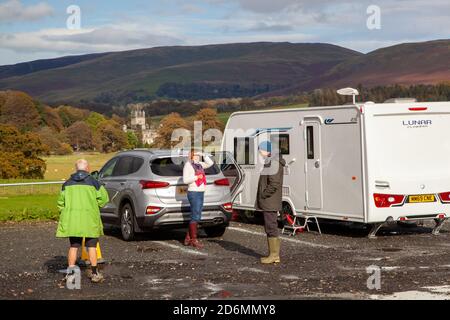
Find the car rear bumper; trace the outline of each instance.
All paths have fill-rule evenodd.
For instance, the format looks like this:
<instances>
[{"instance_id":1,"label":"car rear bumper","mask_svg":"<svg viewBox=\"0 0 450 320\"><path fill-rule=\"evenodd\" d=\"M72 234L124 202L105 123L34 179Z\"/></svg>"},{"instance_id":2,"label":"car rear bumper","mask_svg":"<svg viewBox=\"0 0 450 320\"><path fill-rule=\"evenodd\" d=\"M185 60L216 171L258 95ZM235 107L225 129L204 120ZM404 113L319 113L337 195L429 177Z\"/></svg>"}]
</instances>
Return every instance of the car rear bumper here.
<instances>
[{"instance_id":1,"label":"car rear bumper","mask_svg":"<svg viewBox=\"0 0 450 320\"><path fill-rule=\"evenodd\" d=\"M187 226L190 221L191 213L189 207L180 207L176 208L164 208L156 214L152 215L147 215L135 218L140 229L164 228L167 227L180 227ZM232 213L227 211L221 206L205 206L202 212L202 216L200 224L205 227L209 226L228 225L231 219Z\"/></svg>"}]
</instances>

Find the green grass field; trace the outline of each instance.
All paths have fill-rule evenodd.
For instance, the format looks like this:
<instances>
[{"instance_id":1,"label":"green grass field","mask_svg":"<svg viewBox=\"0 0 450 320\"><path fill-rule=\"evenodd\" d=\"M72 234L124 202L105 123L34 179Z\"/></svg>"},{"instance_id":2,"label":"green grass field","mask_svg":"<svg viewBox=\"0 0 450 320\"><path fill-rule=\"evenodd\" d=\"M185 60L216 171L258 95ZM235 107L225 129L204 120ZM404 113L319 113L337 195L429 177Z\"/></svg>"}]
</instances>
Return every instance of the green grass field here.
<instances>
[{"instance_id":1,"label":"green grass field","mask_svg":"<svg viewBox=\"0 0 450 320\"><path fill-rule=\"evenodd\" d=\"M52 195L34 195L20 196L0 197L0 222L7 221L39 220L57 220L60 215L56 206L57 194Z\"/></svg>"},{"instance_id":2,"label":"green grass field","mask_svg":"<svg viewBox=\"0 0 450 320\"><path fill-rule=\"evenodd\" d=\"M91 171L99 170L106 162L114 156L114 154L90 153L82 153L78 154L74 154L66 156L53 156L45 158L44 159L47 165L47 170L45 176L45 180L50 181L66 180L74 171L74 165L77 160L82 158L87 160L90 165Z\"/></svg>"},{"instance_id":3,"label":"green grass field","mask_svg":"<svg viewBox=\"0 0 450 320\"><path fill-rule=\"evenodd\" d=\"M59 214L56 205L56 200L61 187L60 183L55 185L0 187L0 221L46 220L54 220L58 218ZM63 156L53 156L44 158L47 164L47 170L44 181L62 181L67 179L74 171L74 164L77 159L84 158L90 163L92 171L100 169L115 154L85 153ZM43 182L43 180L34 180L12 179L10 180L0 180L0 184L37 182Z\"/></svg>"}]
</instances>

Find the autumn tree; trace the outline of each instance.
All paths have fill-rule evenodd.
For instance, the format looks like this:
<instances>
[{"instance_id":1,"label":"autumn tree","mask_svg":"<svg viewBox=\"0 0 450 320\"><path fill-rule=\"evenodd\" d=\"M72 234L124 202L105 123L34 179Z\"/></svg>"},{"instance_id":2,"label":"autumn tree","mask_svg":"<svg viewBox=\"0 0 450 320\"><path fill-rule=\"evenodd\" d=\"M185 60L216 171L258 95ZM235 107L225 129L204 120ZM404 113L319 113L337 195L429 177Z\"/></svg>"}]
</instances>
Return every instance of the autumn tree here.
<instances>
[{"instance_id":1,"label":"autumn tree","mask_svg":"<svg viewBox=\"0 0 450 320\"><path fill-rule=\"evenodd\" d=\"M93 133L91 127L86 123L82 121L77 121L68 128L65 131L66 138L66 142L70 144L74 150L79 151L86 151L94 149L93 137Z\"/></svg>"},{"instance_id":2,"label":"autumn tree","mask_svg":"<svg viewBox=\"0 0 450 320\"><path fill-rule=\"evenodd\" d=\"M127 134L127 140L130 148L133 149L140 147L140 144L138 138L135 133L131 132L133 131L128 131Z\"/></svg>"},{"instance_id":3,"label":"autumn tree","mask_svg":"<svg viewBox=\"0 0 450 320\"><path fill-rule=\"evenodd\" d=\"M63 123L60 117L58 111L48 106L43 106L41 114L42 121L45 126L49 127L57 132L61 132L64 128Z\"/></svg>"},{"instance_id":4,"label":"autumn tree","mask_svg":"<svg viewBox=\"0 0 450 320\"><path fill-rule=\"evenodd\" d=\"M116 152L129 147L127 133L124 132L119 124L113 120L105 120L99 124L96 133L96 137L95 139L97 148L101 151L107 153L112 152Z\"/></svg>"},{"instance_id":5,"label":"autumn tree","mask_svg":"<svg viewBox=\"0 0 450 320\"><path fill-rule=\"evenodd\" d=\"M106 120L104 116L96 112L91 112L88 117L83 121L90 126L93 131L95 131L100 123Z\"/></svg>"},{"instance_id":6,"label":"autumn tree","mask_svg":"<svg viewBox=\"0 0 450 320\"><path fill-rule=\"evenodd\" d=\"M46 166L45 161L40 158L39 156L48 152L47 147L42 144L37 134L33 133L29 133L21 134L18 129L13 126L7 125L0 125L0 178L5 179L18 178L41 179L44 177Z\"/></svg>"},{"instance_id":7,"label":"autumn tree","mask_svg":"<svg viewBox=\"0 0 450 320\"><path fill-rule=\"evenodd\" d=\"M115 121L122 126L126 124L126 119L121 117L116 114L113 114L111 118L111 120L114 120Z\"/></svg>"},{"instance_id":8,"label":"autumn tree","mask_svg":"<svg viewBox=\"0 0 450 320\"><path fill-rule=\"evenodd\" d=\"M76 108L69 106L61 106L56 109L62 121L64 127L67 128L71 126L73 124L78 121L82 121L88 117L90 112L88 110L84 110Z\"/></svg>"},{"instance_id":9,"label":"autumn tree","mask_svg":"<svg viewBox=\"0 0 450 320\"><path fill-rule=\"evenodd\" d=\"M25 93L17 91L8 91L0 93L2 97L0 101L2 102L0 106L0 123L13 125L22 132L29 131L40 126L41 122L41 118L34 102L30 96Z\"/></svg>"},{"instance_id":10,"label":"autumn tree","mask_svg":"<svg viewBox=\"0 0 450 320\"><path fill-rule=\"evenodd\" d=\"M153 147L160 148L171 148L175 146L181 142L179 141L172 141L172 135L174 130L181 129L188 129L188 123L177 113L172 113L167 116L163 118L157 130L156 138Z\"/></svg>"},{"instance_id":11,"label":"autumn tree","mask_svg":"<svg viewBox=\"0 0 450 320\"><path fill-rule=\"evenodd\" d=\"M43 127L37 131L37 133L42 143L47 146L49 150L49 154L59 155L63 155L72 154L73 150L71 146L67 143L61 141L65 141L63 134L57 132L49 127Z\"/></svg>"},{"instance_id":12,"label":"autumn tree","mask_svg":"<svg viewBox=\"0 0 450 320\"><path fill-rule=\"evenodd\" d=\"M209 129L215 129L223 133L224 128L224 124L218 119L216 110L211 108L205 108L198 111L194 118L194 122L200 122L202 125L202 130L201 134L203 146L214 144L216 145L221 141L217 141L218 137L213 134L214 138L210 137L205 140L205 132L211 133L213 131ZM192 132L194 133L194 129Z\"/></svg>"}]
</instances>

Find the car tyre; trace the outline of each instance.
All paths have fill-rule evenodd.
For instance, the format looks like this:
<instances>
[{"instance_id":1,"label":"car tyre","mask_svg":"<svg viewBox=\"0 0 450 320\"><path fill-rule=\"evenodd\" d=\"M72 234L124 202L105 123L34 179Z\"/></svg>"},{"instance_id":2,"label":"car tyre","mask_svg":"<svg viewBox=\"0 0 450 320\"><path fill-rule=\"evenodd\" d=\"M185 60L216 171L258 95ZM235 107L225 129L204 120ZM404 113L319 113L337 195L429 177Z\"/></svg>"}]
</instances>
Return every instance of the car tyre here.
<instances>
[{"instance_id":1,"label":"car tyre","mask_svg":"<svg viewBox=\"0 0 450 320\"><path fill-rule=\"evenodd\" d=\"M122 206L121 213L120 226L122 237L125 241L131 241L135 239L134 220L134 211L130 203L127 203Z\"/></svg>"}]
</instances>

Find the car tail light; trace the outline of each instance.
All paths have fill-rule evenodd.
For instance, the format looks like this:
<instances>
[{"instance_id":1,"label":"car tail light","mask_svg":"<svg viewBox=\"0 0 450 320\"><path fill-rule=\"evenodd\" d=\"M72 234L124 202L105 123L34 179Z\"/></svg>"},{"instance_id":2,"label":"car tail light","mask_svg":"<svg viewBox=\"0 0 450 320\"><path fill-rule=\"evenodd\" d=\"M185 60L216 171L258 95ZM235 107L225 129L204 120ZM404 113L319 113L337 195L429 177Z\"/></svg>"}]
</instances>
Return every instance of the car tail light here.
<instances>
[{"instance_id":1,"label":"car tail light","mask_svg":"<svg viewBox=\"0 0 450 320\"><path fill-rule=\"evenodd\" d=\"M444 193L440 193L439 196L442 202L445 203L450 203L450 192L446 192Z\"/></svg>"},{"instance_id":2,"label":"car tail light","mask_svg":"<svg viewBox=\"0 0 450 320\"><path fill-rule=\"evenodd\" d=\"M230 186L230 183L228 178L223 178L225 179L221 179L214 181L214 184L218 186Z\"/></svg>"},{"instance_id":3,"label":"car tail light","mask_svg":"<svg viewBox=\"0 0 450 320\"><path fill-rule=\"evenodd\" d=\"M231 212L233 211L232 207L232 203L225 203L224 205L223 203L223 207L227 212Z\"/></svg>"},{"instance_id":4,"label":"car tail light","mask_svg":"<svg viewBox=\"0 0 450 320\"><path fill-rule=\"evenodd\" d=\"M157 181L153 181L141 180L140 183L142 187L142 189L150 189L165 188L169 186L171 184L167 182Z\"/></svg>"},{"instance_id":5,"label":"car tail light","mask_svg":"<svg viewBox=\"0 0 450 320\"><path fill-rule=\"evenodd\" d=\"M155 214L159 212L162 208L161 207L153 206L148 206L146 209L146 214L149 215Z\"/></svg>"},{"instance_id":6,"label":"car tail light","mask_svg":"<svg viewBox=\"0 0 450 320\"><path fill-rule=\"evenodd\" d=\"M399 195L379 194L374 194L374 198L376 207L381 208L385 208L390 207L395 205L399 205L403 204L405 197L404 195Z\"/></svg>"},{"instance_id":7,"label":"car tail light","mask_svg":"<svg viewBox=\"0 0 450 320\"><path fill-rule=\"evenodd\" d=\"M429 108L425 107L413 107L408 109L410 110L408 111L425 111Z\"/></svg>"}]
</instances>

